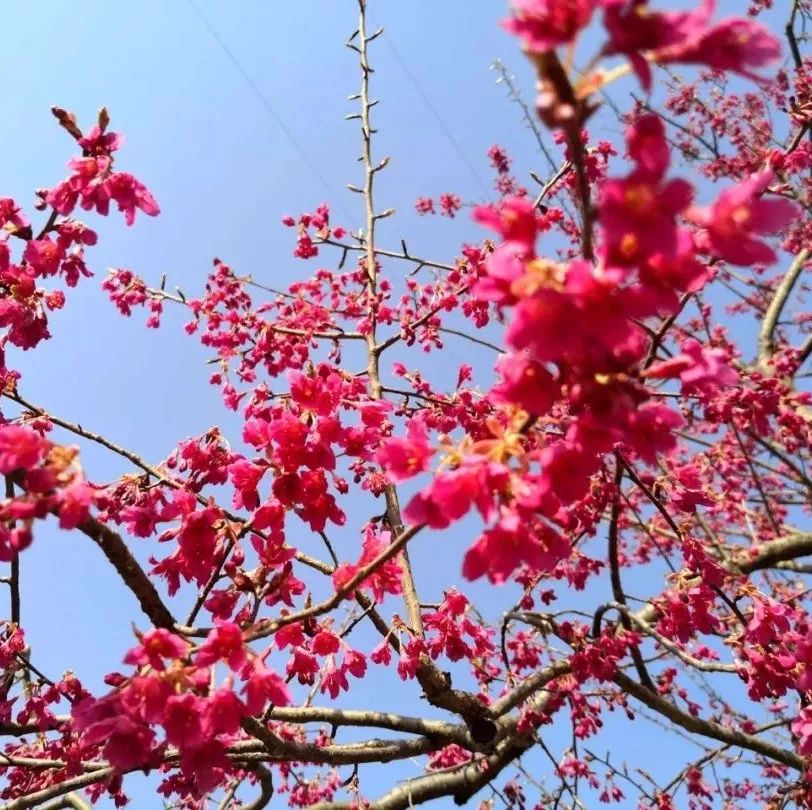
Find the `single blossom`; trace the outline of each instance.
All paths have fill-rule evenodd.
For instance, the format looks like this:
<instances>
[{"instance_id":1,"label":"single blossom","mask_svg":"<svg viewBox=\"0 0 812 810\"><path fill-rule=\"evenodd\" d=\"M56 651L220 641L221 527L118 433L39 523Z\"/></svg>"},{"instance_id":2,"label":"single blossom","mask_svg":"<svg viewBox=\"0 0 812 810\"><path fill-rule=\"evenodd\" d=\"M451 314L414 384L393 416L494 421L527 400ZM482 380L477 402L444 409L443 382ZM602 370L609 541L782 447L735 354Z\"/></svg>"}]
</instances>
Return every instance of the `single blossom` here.
<instances>
[{"instance_id":1,"label":"single blossom","mask_svg":"<svg viewBox=\"0 0 812 810\"><path fill-rule=\"evenodd\" d=\"M127 652L123 662L137 666L148 665L157 671L163 671L166 666L166 660L175 660L185 657L190 647L185 640L165 629L157 628L140 635L138 645Z\"/></svg>"},{"instance_id":2,"label":"single blossom","mask_svg":"<svg viewBox=\"0 0 812 810\"><path fill-rule=\"evenodd\" d=\"M205 703L203 699L190 693L170 696L166 703L163 720L163 724L168 742L181 748L193 748L201 745L205 741L203 720Z\"/></svg>"},{"instance_id":3,"label":"single blossom","mask_svg":"<svg viewBox=\"0 0 812 810\"><path fill-rule=\"evenodd\" d=\"M652 75L650 67L644 54L652 52L656 54L666 48L696 41L707 28L713 13L714 0L704 0L698 8L684 12L668 12L652 11L649 7L649 0L600 0L604 10L604 24L610 39L604 49L606 55L621 54L627 56L633 69L646 90L651 88Z\"/></svg>"},{"instance_id":4,"label":"single blossom","mask_svg":"<svg viewBox=\"0 0 812 810\"><path fill-rule=\"evenodd\" d=\"M210 739L220 734L229 735L235 734L239 729L241 720L245 713L245 708L242 702L231 688L222 687L211 694L205 703L202 721L202 727L205 738Z\"/></svg>"},{"instance_id":5,"label":"single blossom","mask_svg":"<svg viewBox=\"0 0 812 810\"><path fill-rule=\"evenodd\" d=\"M506 29L521 38L528 50L542 52L572 42L578 32L589 24L597 0L511 0L512 17L502 23Z\"/></svg>"},{"instance_id":6,"label":"single blossom","mask_svg":"<svg viewBox=\"0 0 812 810\"><path fill-rule=\"evenodd\" d=\"M520 353L502 355L497 364L497 370L502 380L491 389L490 396L494 402L504 404L515 403L531 414L540 415L547 413L555 401L561 396L561 386L552 373L541 364Z\"/></svg>"},{"instance_id":7,"label":"single blossom","mask_svg":"<svg viewBox=\"0 0 812 810\"><path fill-rule=\"evenodd\" d=\"M495 516L497 507L496 497L507 485L510 476L508 468L500 463L489 461L480 456L473 456L465 460L458 468L438 474L426 490L417 494L409 503L404 511L404 517L413 524L426 524L432 528L445 528L465 515L474 505L484 520L489 521Z\"/></svg>"},{"instance_id":8,"label":"single blossom","mask_svg":"<svg viewBox=\"0 0 812 810\"><path fill-rule=\"evenodd\" d=\"M473 580L485 575L494 584L505 582L520 566L525 565L535 573L551 570L559 560L565 557L570 551L569 543L559 534L546 524L535 521L529 524L516 514L507 514L495 526L486 530L464 556L462 572L466 579Z\"/></svg>"},{"instance_id":9,"label":"single blossom","mask_svg":"<svg viewBox=\"0 0 812 810\"><path fill-rule=\"evenodd\" d=\"M385 551L390 542L391 535L389 531L376 532L371 526L366 529L362 547L362 555L356 564L344 563L338 566L332 576L334 585L337 589L342 588L356 576L360 570L371 563ZM402 570L400 562L397 557L378 565L372 574L360 583L358 587L371 589L376 602L382 602L386 594L400 594L402 590Z\"/></svg>"},{"instance_id":10,"label":"single blossom","mask_svg":"<svg viewBox=\"0 0 812 810\"><path fill-rule=\"evenodd\" d=\"M702 64L715 70L734 72L750 78L760 78L752 69L766 66L778 60L781 54L780 41L761 24L753 20L730 18L702 31L700 37L689 37L684 41L656 53L655 58L657 62Z\"/></svg>"},{"instance_id":11,"label":"single blossom","mask_svg":"<svg viewBox=\"0 0 812 810\"><path fill-rule=\"evenodd\" d=\"M802 708L798 717L793 721L791 726L792 732L798 739L798 751L805 756L812 754L812 708L808 707Z\"/></svg>"},{"instance_id":12,"label":"single blossom","mask_svg":"<svg viewBox=\"0 0 812 810\"><path fill-rule=\"evenodd\" d=\"M50 444L36 432L29 428L12 424L0 425L0 473L7 475L20 469L27 470L37 465L41 461Z\"/></svg>"},{"instance_id":13,"label":"single blossom","mask_svg":"<svg viewBox=\"0 0 812 810\"><path fill-rule=\"evenodd\" d=\"M710 207L689 209L688 218L705 230L697 236L699 246L730 263L743 266L774 263L777 257L772 248L758 237L776 233L789 224L797 215L797 208L789 201L778 197L765 199L764 195L774 176L770 169L752 175L735 186L722 192Z\"/></svg>"},{"instance_id":14,"label":"single blossom","mask_svg":"<svg viewBox=\"0 0 812 810\"><path fill-rule=\"evenodd\" d=\"M290 694L284 679L275 672L265 666L262 662L257 660L252 664L247 664L242 673L242 677L245 681L244 691L245 697L245 704L249 713L255 715L261 713L268 702L276 706L285 706L289 704L291 699Z\"/></svg>"},{"instance_id":15,"label":"single blossom","mask_svg":"<svg viewBox=\"0 0 812 810\"><path fill-rule=\"evenodd\" d=\"M259 495L257 489L260 481L266 472L267 468L250 462L243 458L238 458L229 465L228 471L235 490L233 501L235 508L243 508L253 511L259 507Z\"/></svg>"},{"instance_id":16,"label":"single blossom","mask_svg":"<svg viewBox=\"0 0 812 810\"><path fill-rule=\"evenodd\" d=\"M235 671L242 667L246 660L247 656L242 632L237 624L225 621L218 621L197 652L195 658L198 666L208 666L216 663L221 660L227 662L230 668Z\"/></svg>"},{"instance_id":17,"label":"single blossom","mask_svg":"<svg viewBox=\"0 0 812 810\"><path fill-rule=\"evenodd\" d=\"M376 458L392 480L398 482L408 479L428 469L430 460L434 453L434 449L429 442L425 425L416 419L411 419L408 424L406 438L394 437L386 440L376 454Z\"/></svg>"},{"instance_id":18,"label":"single blossom","mask_svg":"<svg viewBox=\"0 0 812 810\"><path fill-rule=\"evenodd\" d=\"M724 352L718 349L707 349L694 339L688 339L682 343L680 354L670 359L653 364L645 373L646 377L671 379L678 376L682 383L682 393L688 395L698 392L711 392L738 382L738 374L726 362Z\"/></svg>"},{"instance_id":19,"label":"single blossom","mask_svg":"<svg viewBox=\"0 0 812 810\"><path fill-rule=\"evenodd\" d=\"M506 200L497 206L479 206L474 209L473 217L475 221L497 232L501 238L501 243L522 256L529 256L533 254L535 242L539 231L539 225L533 201L525 197L514 197Z\"/></svg>"}]
</instances>

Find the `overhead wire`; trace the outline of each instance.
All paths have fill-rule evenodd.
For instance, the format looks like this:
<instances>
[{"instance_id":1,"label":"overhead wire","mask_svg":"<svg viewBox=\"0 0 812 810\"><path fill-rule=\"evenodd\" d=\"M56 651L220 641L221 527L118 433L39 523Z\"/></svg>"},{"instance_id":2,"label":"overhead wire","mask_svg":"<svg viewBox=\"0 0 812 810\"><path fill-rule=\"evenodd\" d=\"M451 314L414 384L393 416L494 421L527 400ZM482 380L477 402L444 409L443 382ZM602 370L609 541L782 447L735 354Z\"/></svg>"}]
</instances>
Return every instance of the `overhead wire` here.
<instances>
[{"instance_id":1,"label":"overhead wire","mask_svg":"<svg viewBox=\"0 0 812 810\"><path fill-rule=\"evenodd\" d=\"M208 18L202 11L195 0L186 0L196 16L248 86L261 105L269 115L300 158L319 182L335 206L340 209L345 216L349 215L333 187L304 149L292 130L257 83L251 76Z\"/></svg>"},{"instance_id":2,"label":"overhead wire","mask_svg":"<svg viewBox=\"0 0 812 810\"><path fill-rule=\"evenodd\" d=\"M434 104L417 77L399 51L393 40L390 32L381 38L395 60L399 65L407 79L437 123L447 141L474 181L481 192L488 198L492 193L482 179L473 163L469 159L461 145L446 122L443 116Z\"/></svg>"}]
</instances>

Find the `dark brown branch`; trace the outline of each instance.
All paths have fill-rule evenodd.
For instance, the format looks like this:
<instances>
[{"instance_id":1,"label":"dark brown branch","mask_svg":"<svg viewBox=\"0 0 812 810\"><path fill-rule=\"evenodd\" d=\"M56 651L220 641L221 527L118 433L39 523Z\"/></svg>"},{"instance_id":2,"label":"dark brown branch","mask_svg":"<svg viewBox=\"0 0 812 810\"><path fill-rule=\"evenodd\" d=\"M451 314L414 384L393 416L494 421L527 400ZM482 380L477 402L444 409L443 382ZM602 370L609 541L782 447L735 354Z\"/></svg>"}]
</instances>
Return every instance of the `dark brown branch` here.
<instances>
[{"instance_id":1,"label":"dark brown branch","mask_svg":"<svg viewBox=\"0 0 812 810\"><path fill-rule=\"evenodd\" d=\"M9 589L10 591L10 616L11 622L19 626L21 618L20 578L19 553L15 553L11 560L10 567ZM5 496L10 499L14 497L14 484L11 476L5 476Z\"/></svg>"},{"instance_id":2,"label":"dark brown branch","mask_svg":"<svg viewBox=\"0 0 812 810\"><path fill-rule=\"evenodd\" d=\"M176 628L177 624L173 616L164 604L152 582L135 559L121 536L111 529L92 517L88 517L78 525L77 529L95 542L106 556L130 591L135 595L143 612L155 626L170 629ZM14 476L14 483L22 487L22 477L19 481ZM58 508L54 507L50 512L58 517Z\"/></svg>"},{"instance_id":3,"label":"dark brown branch","mask_svg":"<svg viewBox=\"0 0 812 810\"><path fill-rule=\"evenodd\" d=\"M608 556L610 564L610 579L613 595L616 602L626 608L626 600L621 581L618 553L620 506L623 478L623 466L618 452L616 456L614 484L615 493L611 508L610 521L607 534L608 540ZM656 689L646 668L639 650L636 646L630 646L630 653L642 685L651 690ZM622 626L628 631L632 631L632 625L626 610L622 610L620 614Z\"/></svg>"},{"instance_id":4,"label":"dark brown branch","mask_svg":"<svg viewBox=\"0 0 812 810\"><path fill-rule=\"evenodd\" d=\"M131 553L125 542L120 535L93 518L88 518L76 527L97 544L130 591L135 595L143 612L156 627L171 629L176 627L176 621L161 599L155 587Z\"/></svg>"},{"instance_id":5,"label":"dark brown branch","mask_svg":"<svg viewBox=\"0 0 812 810\"><path fill-rule=\"evenodd\" d=\"M251 769L255 775L260 786L260 794L254 801L247 805L245 805L243 810L262 810L270 804L274 794L273 780L271 771L265 767L258 764Z\"/></svg>"}]
</instances>

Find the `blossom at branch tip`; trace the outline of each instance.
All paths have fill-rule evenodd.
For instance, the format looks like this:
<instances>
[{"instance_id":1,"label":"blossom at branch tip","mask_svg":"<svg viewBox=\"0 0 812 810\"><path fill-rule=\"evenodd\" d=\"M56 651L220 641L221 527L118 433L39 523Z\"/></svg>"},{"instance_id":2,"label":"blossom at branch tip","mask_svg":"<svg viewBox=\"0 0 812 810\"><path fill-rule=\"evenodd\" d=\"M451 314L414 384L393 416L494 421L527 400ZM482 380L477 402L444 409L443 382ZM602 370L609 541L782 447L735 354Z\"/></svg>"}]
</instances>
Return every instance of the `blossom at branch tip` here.
<instances>
[{"instance_id":1,"label":"blossom at branch tip","mask_svg":"<svg viewBox=\"0 0 812 810\"><path fill-rule=\"evenodd\" d=\"M649 10L649 0L600 0L604 10L604 25L610 39L603 49L606 55L622 54L628 58L644 89L650 90L652 80L651 69L644 54L651 52L655 54L666 48L697 40L707 28L714 10L714 0L704 0L699 7L691 11L667 12Z\"/></svg>"},{"instance_id":2,"label":"blossom at branch tip","mask_svg":"<svg viewBox=\"0 0 812 810\"><path fill-rule=\"evenodd\" d=\"M236 671L244 665L247 659L247 655L243 638L242 632L237 624L230 622L218 620L197 652L195 656L196 663L200 666L209 666L224 660L232 670Z\"/></svg>"},{"instance_id":3,"label":"blossom at branch tip","mask_svg":"<svg viewBox=\"0 0 812 810\"><path fill-rule=\"evenodd\" d=\"M805 707L801 709L798 717L793 721L791 726L792 732L798 739L798 749L801 754L805 756L812 754L812 707Z\"/></svg>"},{"instance_id":4,"label":"blossom at branch tip","mask_svg":"<svg viewBox=\"0 0 812 810\"><path fill-rule=\"evenodd\" d=\"M404 510L404 517L412 524L426 524L432 528L446 528L466 514L473 505L485 521L489 521L494 517L496 510L496 496L507 484L509 477L509 469L504 465L480 456L469 456L455 469L442 472L435 476L430 485L411 500Z\"/></svg>"},{"instance_id":5,"label":"blossom at branch tip","mask_svg":"<svg viewBox=\"0 0 812 810\"><path fill-rule=\"evenodd\" d=\"M780 57L780 42L764 26L752 20L733 18L711 25L711 21L716 5L715 0L703 0L697 8L689 11L667 12L651 11L648 6L648 0L601 0L605 10L604 23L610 39L604 49L605 55L620 54L626 55L645 90L650 90L652 81L651 69L648 60L661 64L684 63L704 65L714 70L735 72L750 78L759 78L751 69L768 65Z\"/></svg>"},{"instance_id":6,"label":"blossom at branch tip","mask_svg":"<svg viewBox=\"0 0 812 810\"><path fill-rule=\"evenodd\" d=\"M685 42L664 49L656 54L656 61L666 63L690 63L704 65L714 70L738 73L752 79L762 78L750 68L760 68L779 60L781 53L780 41L761 24L747 19L731 18L705 29L698 38L690 38Z\"/></svg>"},{"instance_id":7,"label":"blossom at branch tip","mask_svg":"<svg viewBox=\"0 0 812 810\"><path fill-rule=\"evenodd\" d=\"M338 566L332 576L334 585L337 589L342 588L357 575L359 571L371 563L386 550L391 541L391 531L376 531L371 525L365 529L361 556L357 563L344 562ZM397 556L378 566L373 573L356 586L360 588L371 588L375 602L382 602L386 594L400 594L402 590L402 568Z\"/></svg>"},{"instance_id":8,"label":"blossom at branch tip","mask_svg":"<svg viewBox=\"0 0 812 810\"><path fill-rule=\"evenodd\" d=\"M539 231L539 226L535 208L532 201L525 197L514 197L506 200L497 206L479 206L474 209L473 220L497 232L501 238L501 244L508 247L523 257L533 255L535 242Z\"/></svg>"}]
</instances>

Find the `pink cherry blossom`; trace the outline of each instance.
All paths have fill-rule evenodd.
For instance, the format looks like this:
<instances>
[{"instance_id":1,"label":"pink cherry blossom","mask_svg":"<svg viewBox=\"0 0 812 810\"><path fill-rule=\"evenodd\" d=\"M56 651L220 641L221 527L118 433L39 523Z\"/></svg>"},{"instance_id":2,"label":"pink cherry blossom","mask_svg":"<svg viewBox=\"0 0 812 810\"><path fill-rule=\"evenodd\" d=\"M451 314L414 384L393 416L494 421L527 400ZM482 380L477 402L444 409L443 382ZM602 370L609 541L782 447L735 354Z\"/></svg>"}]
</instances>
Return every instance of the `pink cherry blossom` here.
<instances>
[{"instance_id":1,"label":"pink cherry blossom","mask_svg":"<svg viewBox=\"0 0 812 810\"><path fill-rule=\"evenodd\" d=\"M579 31L588 25L596 4L596 0L511 0L512 17L503 23L504 27L521 38L528 49L536 51L545 51L571 42Z\"/></svg>"},{"instance_id":2,"label":"pink cherry blossom","mask_svg":"<svg viewBox=\"0 0 812 810\"><path fill-rule=\"evenodd\" d=\"M688 339L681 345L682 353L668 360L653 364L646 372L646 376L656 378L668 378L677 377L681 380L683 393L689 394L701 391L711 391L736 383L739 375L725 361L724 353L717 349L706 349L695 339Z\"/></svg>"},{"instance_id":3,"label":"pink cherry blossom","mask_svg":"<svg viewBox=\"0 0 812 810\"><path fill-rule=\"evenodd\" d=\"M415 420L411 420L408 426L406 439L394 438L386 440L377 453L377 459L391 478L395 481L404 481L426 470L434 453L434 449L429 442L424 424Z\"/></svg>"},{"instance_id":4,"label":"pink cherry blossom","mask_svg":"<svg viewBox=\"0 0 812 810\"><path fill-rule=\"evenodd\" d=\"M124 662L137 666L148 665L156 670L163 671L166 666L166 660L172 660L183 658L188 653L189 647L188 643L178 636L163 628L148 631L140 636L138 645L130 650L124 657Z\"/></svg>"},{"instance_id":5,"label":"pink cherry blossom","mask_svg":"<svg viewBox=\"0 0 812 810\"><path fill-rule=\"evenodd\" d=\"M797 214L797 208L789 201L779 198L763 198L775 176L768 170L755 174L733 187L722 192L710 207L692 209L689 213L691 220L705 229L700 246L730 263L745 266L756 264L770 264L776 261L776 254L768 244L758 237L776 233L786 226Z\"/></svg>"}]
</instances>

